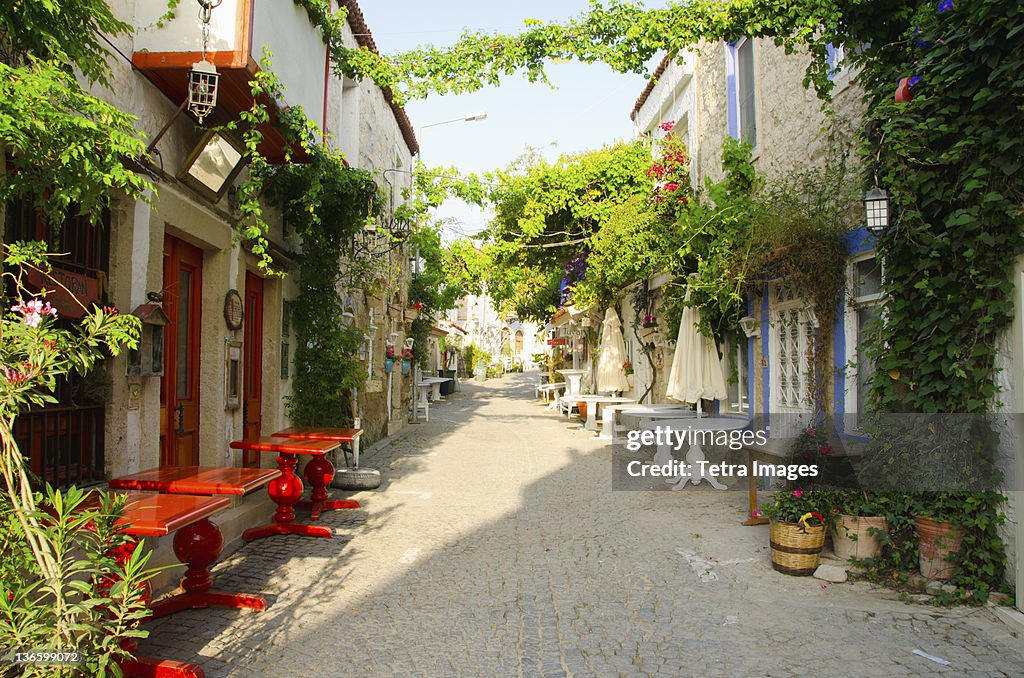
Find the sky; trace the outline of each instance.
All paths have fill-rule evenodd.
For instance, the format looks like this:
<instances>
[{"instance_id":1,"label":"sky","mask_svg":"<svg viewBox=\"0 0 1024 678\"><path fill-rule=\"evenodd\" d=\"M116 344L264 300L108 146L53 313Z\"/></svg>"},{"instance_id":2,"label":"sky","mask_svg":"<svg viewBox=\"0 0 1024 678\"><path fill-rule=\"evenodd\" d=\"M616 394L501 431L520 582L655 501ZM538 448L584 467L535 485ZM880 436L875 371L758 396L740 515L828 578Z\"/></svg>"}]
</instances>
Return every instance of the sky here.
<instances>
[{"instance_id":1,"label":"sky","mask_svg":"<svg viewBox=\"0 0 1024 678\"><path fill-rule=\"evenodd\" d=\"M420 144L422 161L429 166L455 166L464 172L482 172L506 166L531 147L551 161L559 155L597 149L605 145L634 137L630 114L647 81L643 76L618 74L602 64L559 63L547 67L549 78L557 90L542 83L530 83L520 74L505 77L501 86L463 95L434 96L405 104ZM455 42L465 29L511 33L520 31L526 18L561 22L587 9L588 0L520 0L516 2L498 2L494 0L358 0L364 16L381 54L404 51L429 43L440 47ZM438 210L437 217L457 221L444 229L447 238L478 232L486 226L487 216L476 208L450 200ZM487 113L487 119L475 122L458 122L421 129L425 125L479 112ZM651 1L647 6L660 6L666 3Z\"/></svg>"}]
</instances>

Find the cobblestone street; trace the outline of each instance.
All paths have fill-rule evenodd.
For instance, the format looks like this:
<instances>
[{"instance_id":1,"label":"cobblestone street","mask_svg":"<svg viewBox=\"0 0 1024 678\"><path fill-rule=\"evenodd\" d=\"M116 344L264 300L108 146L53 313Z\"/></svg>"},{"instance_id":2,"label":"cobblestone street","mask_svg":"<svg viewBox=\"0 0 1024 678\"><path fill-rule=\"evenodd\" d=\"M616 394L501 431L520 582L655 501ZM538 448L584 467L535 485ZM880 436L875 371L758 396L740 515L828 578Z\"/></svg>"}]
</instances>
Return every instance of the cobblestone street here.
<instances>
[{"instance_id":1,"label":"cobblestone street","mask_svg":"<svg viewBox=\"0 0 1024 678\"><path fill-rule=\"evenodd\" d=\"M678 492L611 492L611 447L533 400L534 373L462 385L462 391L430 409L431 421L412 426L364 455L363 463L383 470L382 488L357 495L363 509L325 513L322 522L336 532L333 540L281 535L248 543L217 567L216 588L268 594L268 609L262 613L221 609L186 611L147 625L154 635L139 648L145 654L199 663L208 676L781 676L1024 675L1024 644L986 608L941 609L899 601L897 594L861 583L833 584L775 573L769 563L767 526L742 527L746 494L696 489ZM949 661L946 667L912 653L914 648Z\"/></svg>"}]
</instances>

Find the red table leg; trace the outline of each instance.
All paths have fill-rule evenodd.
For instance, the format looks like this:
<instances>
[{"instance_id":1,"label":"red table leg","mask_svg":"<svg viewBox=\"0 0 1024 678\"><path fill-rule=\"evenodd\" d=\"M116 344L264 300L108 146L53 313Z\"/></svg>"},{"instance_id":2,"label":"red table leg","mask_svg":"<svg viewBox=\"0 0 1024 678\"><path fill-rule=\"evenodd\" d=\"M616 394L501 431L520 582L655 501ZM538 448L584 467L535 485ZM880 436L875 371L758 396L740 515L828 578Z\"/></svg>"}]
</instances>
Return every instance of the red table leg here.
<instances>
[{"instance_id":1,"label":"red table leg","mask_svg":"<svg viewBox=\"0 0 1024 678\"><path fill-rule=\"evenodd\" d=\"M144 678L205 678L205 672L197 665L169 660L164 660L148 657L134 656L130 659L117 660L117 663L125 677ZM133 653L137 647L137 642L133 639L126 639L120 643L122 648Z\"/></svg>"},{"instance_id":2,"label":"red table leg","mask_svg":"<svg viewBox=\"0 0 1024 678\"><path fill-rule=\"evenodd\" d=\"M278 507L273 518L274 523L246 530L242 536L246 541L276 534L297 534L329 538L334 536L329 528L293 522L295 518L294 505L300 499L304 489L301 479L294 472L298 461L294 454L282 453L277 459L279 469L283 474L268 484L268 494Z\"/></svg>"},{"instance_id":3,"label":"red table leg","mask_svg":"<svg viewBox=\"0 0 1024 678\"><path fill-rule=\"evenodd\" d=\"M305 467L304 474L311 487L311 501L299 501L294 505L299 508L311 509L311 521L319 520L321 512L325 510L347 509L360 508L359 502L354 500L329 500L326 488L327 484L333 480L335 473L335 466L324 456L315 456Z\"/></svg>"},{"instance_id":4,"label":"red table leg","mask_svg":"<svg viewBox=\"0 0 1024 678\"><path fill-rule=\"evenodd\" d=\"M134 655L139 643L133 638L123 638L119 643L121 648L132 654L131 658L117 660L117 664L121 668L122 674L127 677L146 678L205 678L205 674L201 668L193 664ZM122 567L138 546L138 540L131 539L111 552ZM144 599L148 602L151 598L151 584L147 581L144 585ZM102 584L107 587L113 584L113 580L105 579Z\"/></svg>"},{"instance_id":5,"label":"red table leg","mask_svg":"<svg viewBox=\"0 0 1024 678\"><path fill-rule=\"evenodd\" d=\"M212 590L210 567L220 555L224 542L220 529L209 519L204 518L177 531L173 543L174 551L179 560L188 566L181 584L184 592L157 602L151 606L154 618L165 616L186 609L198 609L214 606L252 609L260 611L267 609L265 601L261 596L230 593Z\"/></svg>"}]
</instances>

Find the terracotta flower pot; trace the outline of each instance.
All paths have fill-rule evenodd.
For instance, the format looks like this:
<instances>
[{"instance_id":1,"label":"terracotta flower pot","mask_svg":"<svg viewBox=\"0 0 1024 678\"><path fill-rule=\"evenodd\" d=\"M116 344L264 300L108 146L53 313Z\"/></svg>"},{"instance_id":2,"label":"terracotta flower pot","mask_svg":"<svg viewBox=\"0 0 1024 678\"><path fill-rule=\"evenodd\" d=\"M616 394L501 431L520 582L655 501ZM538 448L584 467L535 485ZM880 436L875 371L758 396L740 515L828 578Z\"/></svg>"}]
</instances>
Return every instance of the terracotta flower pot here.
<instances>
[{"instance_id":1,"label":"terracotta flower pot","mask_svg":"<svg viewBox=\"0 0 1024 678\"><path fill-rule=\"evenodd\" d=\"M835 527L831 531L833 538L833 547L836 557L845 561L851 558L858 558L863 559L876 557L881 552L881 544L879 536L870 534L868 529L873 528L883 532L888 531L888 524L886 518L879 516L856 516L841 514Z\"/></svg>"},{"instance_id":2,"label":"terracotta flower pot","mask_svg":"<svg viewBox=\"0 0 1024 678\"><path fill-rule=\"evenodd\" d=\"M949 562L948 556L959 553L962 544L963 534L962 528L950 522L937 521L923 516L915 516L914 520L919 539L919 564L920 574L928 580L947 580L956 573L957 567L955 563Z\"/></svg>"}]
</instances>

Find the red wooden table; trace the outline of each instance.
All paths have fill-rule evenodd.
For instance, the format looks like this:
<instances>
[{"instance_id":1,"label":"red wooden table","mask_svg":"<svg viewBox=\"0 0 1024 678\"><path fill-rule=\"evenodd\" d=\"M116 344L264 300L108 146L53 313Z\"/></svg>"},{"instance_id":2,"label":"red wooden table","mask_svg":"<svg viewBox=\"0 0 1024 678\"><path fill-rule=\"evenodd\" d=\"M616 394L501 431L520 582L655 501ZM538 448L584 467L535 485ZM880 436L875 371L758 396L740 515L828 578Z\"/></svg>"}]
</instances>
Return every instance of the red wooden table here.
<instances>
[{"instance_id":1,"label":"red wooden table","mask_svg":"<svg viewBox=\"0 0 1024 678\"><path fill-rule=\"evenodd\" d=\"M340 446L338 442L322 440L302 440L278 437L265 437L230 442L230 447L242 450L279 453L276 462L282 474L268 485L268 494L277 505L272 524L248 529L242 535L245 541L278 534L296 534L329 538L333 536L331 530L326 527L295 523L295 515L294 506L301 498L304 488L302 481L295 473L297 462L296 455L305 454L320 457Z\"/></svg>"},{"instance_id":2,"label":"red wooden table","mask_svg":"<svg viewBox=\"0 0 1024 678\"><path fill-rule=\"evenodd\" d=\"M161 617L186 609L198 609L214 605L219 606L265 610L265 601L261 596L229 593L213 590L210 567L218 558L223 548L224 538L218 526L204 516L183 526L179 525L170 531L177 530L173 544L175 555L188 566L181 584L183 592L152 605L153 617ZM113 479L109 482L111 489L144 490L173 493L169 495L160 495L159 507L175 505L168 497L182 497L187 494L214 495L241 495L267 484L282 474L276 469L229 468L187 466L165 466ZM133 517L132 529L143 529L137 521L139 517ZM139 536L157 536L170 532L158 532Z\"/></svg>"},{"instance_id":3,"label":"red wooden table","mask_svg":"<svg viewBox=\"0 0 1024 678\"><path fill-rule=\"evenodd\" d=\"M311 508L311 520L319 520L321 511L328 510L360 508L359 502L354 500L329 500L326 488L335 476L335 468L325 456L312 458L305 468L304 475L311 487L311 502L300 501L296 503L297 508ZM273 434L274 437L280 437L305 440L325 440L342 444L346 443L352 446L355 463L358 467L358 441L363 429L351 428L291 427Z\"/></svg>"},{"instance_id":4,"label":"red wooden table","mask_svg":"<svg viewBox=\"0 0 1024 678\"><path fill-rule=\"evenodd\" d=\"M116 523L122 526L125 533L134 537L161 536L176 532L175 551L182 558L178 550L178 536L194 525L203 522L209 523L208 516L227 507L230 502L225 498L198 496L132 492L128 494L128 501L123 517ZM145 657L136 656L132 659L120 661L119 665L124 675L146 678L204 678L204 672L197 665ZM138 642L132 638L122 640L122 648L134 653ZM119 560L127 559L134 549L134 544L118 552ZM158 616L155 611L158 605L153 605L154 616Z\"/></svg>"}]
</instances>

